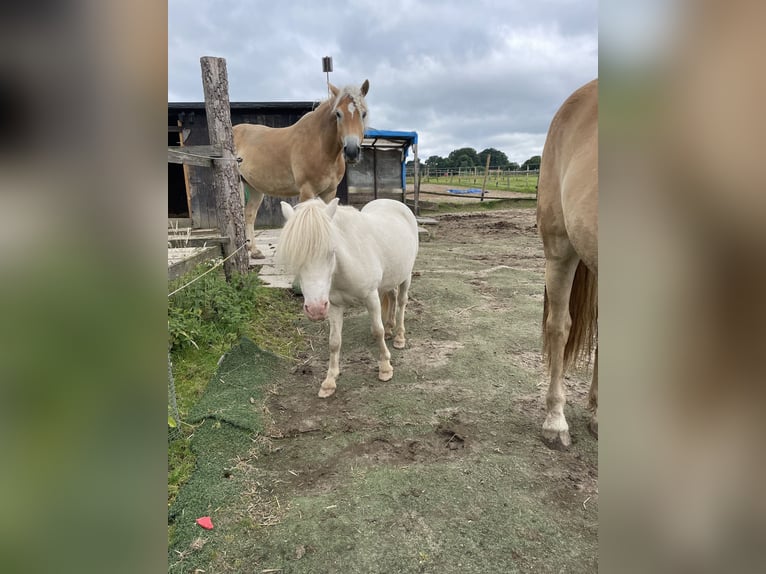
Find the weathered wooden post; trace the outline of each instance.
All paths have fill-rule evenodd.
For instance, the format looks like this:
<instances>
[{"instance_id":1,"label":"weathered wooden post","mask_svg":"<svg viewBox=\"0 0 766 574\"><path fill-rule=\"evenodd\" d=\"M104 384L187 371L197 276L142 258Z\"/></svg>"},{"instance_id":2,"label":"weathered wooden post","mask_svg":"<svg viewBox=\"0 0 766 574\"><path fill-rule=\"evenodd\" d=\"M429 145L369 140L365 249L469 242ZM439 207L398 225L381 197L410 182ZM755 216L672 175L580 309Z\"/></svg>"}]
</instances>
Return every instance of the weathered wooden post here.
<instances>
[{"instance_id":1,"label":"weathered wooden post","mask_svg":"<svg viewBox=\"0 0 766 574\"><path fill-rule=\"evenodd\" d=\"M491 154L487 154L486 164L485 166L484 177L481 192L480 202L483 202L484 197L486 188L487 180L489 169Z\"/></svg>"},{"instance_id":2,"label":"weathered wooden post","mask_svg":"<svg viewBox=\"0 0 766 574\"><path fill-rule=\"evenodd\" d=\"M418 148L418 144L414 142L413 147L414 163L413 161L414 169L413 175L414 191L414 215L420 215L419 210L419 198L420 186L419 167ZM428 167L427 170L428 173Z\"/></svg>"},{"instance_id":3,"label":"weathered wooden post","mask_svg":"<svg viewBox=\"0 0 766 574\"><path fill-rule=\"evenodd\" d=\"M202 57L200 60L208 128L211 146L220 146L222 158L213 160L213 177L219 228L222 235L228 237L229 241L224 244L224 253L226 257L232 256L224 262L224 270L228 281L234 272L244 273L248 271L249 253L247 247L233 253L246 242L244 212L240 190L240 179L234 152L226 62L224 58Z\"/></svg>"}]
</instances>

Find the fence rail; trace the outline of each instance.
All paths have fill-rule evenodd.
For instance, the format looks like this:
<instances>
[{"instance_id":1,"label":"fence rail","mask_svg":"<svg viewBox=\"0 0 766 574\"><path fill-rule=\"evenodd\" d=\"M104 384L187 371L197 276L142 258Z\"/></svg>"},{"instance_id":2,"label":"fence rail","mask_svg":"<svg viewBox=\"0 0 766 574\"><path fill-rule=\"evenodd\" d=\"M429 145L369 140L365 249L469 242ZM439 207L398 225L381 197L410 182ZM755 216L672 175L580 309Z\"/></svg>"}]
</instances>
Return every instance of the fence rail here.
<instances>
[{"instance_id":1,"label":"fence rail","mask_svg":"<svg viewBox=\"0 0 766 574\"><path fill-rule=\"evenodd\" d=\"M436 169L421 165L420 174L420 184L426 184L453 185L461 187L475 187L480 188L484 186L488 189L529 192L535 191L540 170L527 170L523 171L493 168L486 171L486 181L484 167L446 169L442 168ZM407 182L410 184L414 183L412 168L408 167L406 173Z\"/></svg>"}]
</instances>

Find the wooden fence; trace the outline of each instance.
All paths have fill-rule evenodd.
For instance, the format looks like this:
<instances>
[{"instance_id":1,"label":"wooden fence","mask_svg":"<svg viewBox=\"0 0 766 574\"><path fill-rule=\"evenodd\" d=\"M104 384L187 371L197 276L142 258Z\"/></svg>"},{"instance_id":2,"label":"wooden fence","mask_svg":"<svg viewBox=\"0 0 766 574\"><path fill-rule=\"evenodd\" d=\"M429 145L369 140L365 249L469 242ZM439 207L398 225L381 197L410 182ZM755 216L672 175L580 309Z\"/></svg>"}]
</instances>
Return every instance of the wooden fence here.
<instances>
[{"instance_id":1,"label":"wooden fence","mask_svg":"<svg viewBox=\"0 0 766 574\"><path fill-rule=\"evenodd\" d=\"M231 121L226 62L224 58L202 57L200 61L210 145L168 147L168 162L207 167L213 169L213 178L218 216L218 225L220 233L228 240L223 243L224 257L224 270L228 280L234 272L247 273L250 252L244 248L246 243L243 199L241 193L240 179L234 152L233 133Z\"/></svg>"}]
</instances>

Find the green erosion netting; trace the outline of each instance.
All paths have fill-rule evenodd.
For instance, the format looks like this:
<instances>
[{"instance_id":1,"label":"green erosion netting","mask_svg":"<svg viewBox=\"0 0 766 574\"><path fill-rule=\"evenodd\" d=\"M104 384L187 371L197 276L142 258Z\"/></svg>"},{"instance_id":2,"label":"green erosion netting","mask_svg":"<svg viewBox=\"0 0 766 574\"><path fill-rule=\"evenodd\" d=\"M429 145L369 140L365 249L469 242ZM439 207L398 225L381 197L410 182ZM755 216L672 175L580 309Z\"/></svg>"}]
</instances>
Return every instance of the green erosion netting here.
<instances>
[{"instance_id":1,"label":"green erosion netting","mask_svg":"<svg viewBox=\"0 0 766 574\"><path fill-rule=\"evenodd\" d=\"M169 522L173 527L168 546L170 572L188 572L211 562L214 543L190 553L181 560L179 554L188 550L196 538L203 534L211 542L219 532L214 529L208 532L195 523L196 518L210 515L215 526L217 519L216 510L240 494L242 486L236 476L227 469L237 457L250 451L253 435L263 428L260 408L264 385L270 384L288 371L287 363L274 355L261 349L248 339L243 338L224 358L201 398L191 411L187 422L198 426L191 439L191 447L196 456L196 468L189 481L182 487L169 511Z\"/></svg>"}]
</instances>

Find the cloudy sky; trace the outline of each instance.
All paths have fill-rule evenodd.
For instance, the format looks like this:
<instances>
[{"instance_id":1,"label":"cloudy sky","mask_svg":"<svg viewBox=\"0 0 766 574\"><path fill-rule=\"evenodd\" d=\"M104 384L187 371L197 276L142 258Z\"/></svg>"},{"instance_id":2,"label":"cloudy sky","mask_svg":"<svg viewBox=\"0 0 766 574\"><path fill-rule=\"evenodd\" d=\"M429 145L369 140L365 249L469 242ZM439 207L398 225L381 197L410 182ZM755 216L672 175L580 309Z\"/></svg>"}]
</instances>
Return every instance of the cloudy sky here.
<instances>
[{"instance_id":1,"label":"cloudy sky","mask_svg":"<svg viewBox=\"0 0 766 574\"><path fill-rule=\"evenodd\" d=\"M227 59L231 101L306 101L326 98L326 80L321 63L322 56L332 56L334 69L329 80L337 86L371 81L367 98L371 128L419 132L419 155L423 161L433 154L444 157L459 147L497 148L518 164L541 152L550 119L563 100L575 89L598 75L598 0L474 0L470 2L451 0L219 0L168 0L168 101L203 101L199 57L216 56Z\"/></svg>"}]
</instances>

